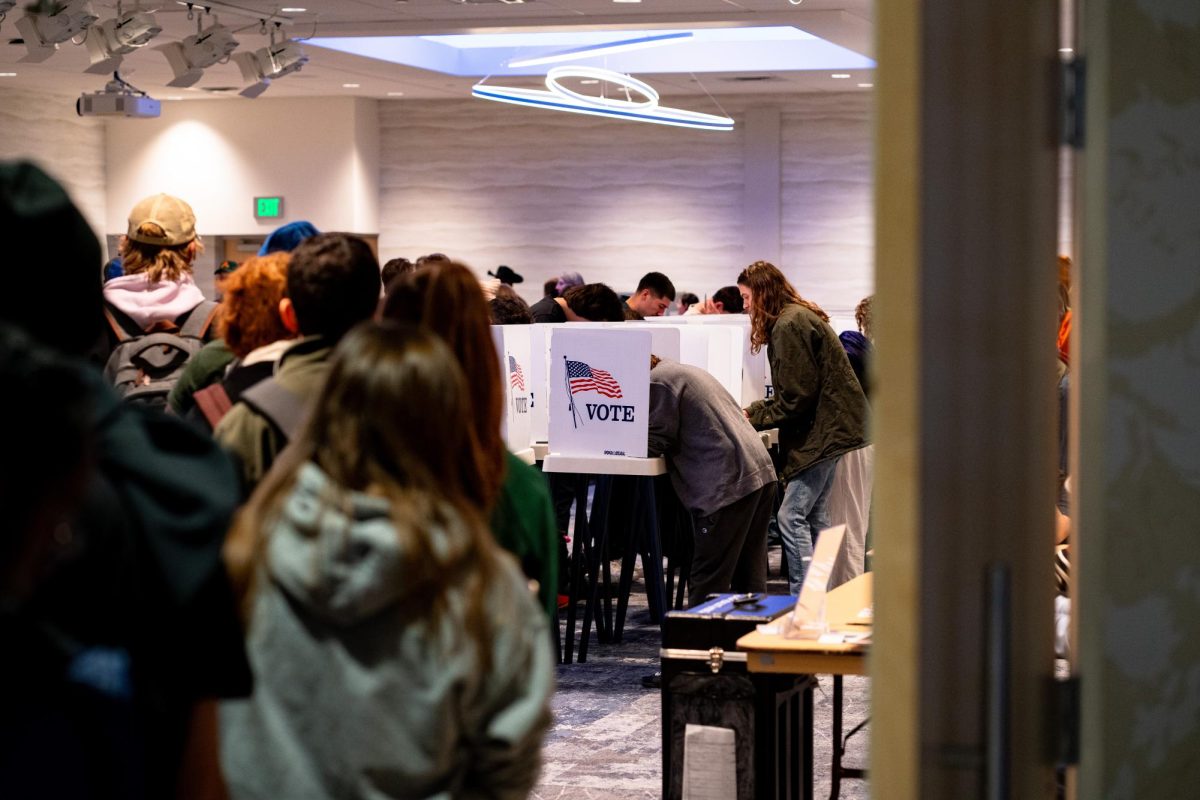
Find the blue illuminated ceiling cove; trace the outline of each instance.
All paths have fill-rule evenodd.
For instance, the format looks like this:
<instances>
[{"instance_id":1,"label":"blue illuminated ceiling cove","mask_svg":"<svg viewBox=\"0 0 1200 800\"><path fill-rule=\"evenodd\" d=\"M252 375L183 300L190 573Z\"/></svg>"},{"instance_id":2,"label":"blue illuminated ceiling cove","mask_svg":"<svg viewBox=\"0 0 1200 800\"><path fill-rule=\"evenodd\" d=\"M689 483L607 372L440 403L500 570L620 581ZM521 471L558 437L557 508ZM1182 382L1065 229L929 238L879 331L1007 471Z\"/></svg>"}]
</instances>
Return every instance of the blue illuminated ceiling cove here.
<instances>
[{"instance_id":1,"label":"blue illuminated ceiling cove","mask_svg":"<svg viewBox=\"0 0 1200 800\"><path fill-rule=\"evenodd\" d=\"M544 75L548 67L541 64L519 67L509 67L508 63L569 51L578 51L570 62L641 74L763 72L874 69L874 60L790 26L660 30L578 31L390 37L325 37L310 39L305 44L461 77ZM586 49L639 39L658 40L650 47L622 52L590 53Z\"/></svg>"}]
</instances>

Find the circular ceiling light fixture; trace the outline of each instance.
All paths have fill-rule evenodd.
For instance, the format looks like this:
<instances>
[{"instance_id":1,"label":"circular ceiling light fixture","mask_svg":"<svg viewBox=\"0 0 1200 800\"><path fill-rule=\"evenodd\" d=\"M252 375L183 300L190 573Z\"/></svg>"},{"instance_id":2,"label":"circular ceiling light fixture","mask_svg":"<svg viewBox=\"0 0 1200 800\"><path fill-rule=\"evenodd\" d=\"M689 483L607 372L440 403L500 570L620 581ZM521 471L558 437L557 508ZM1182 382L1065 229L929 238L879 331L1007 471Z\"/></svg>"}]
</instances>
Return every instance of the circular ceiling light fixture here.
<instances>
[{"instance_id":1,"label":"circular ceiling light fixture","mask_svg":"<svg viewBox=\"0 0 1200 800\"><path fill-rule=\"evenodd\" d=\"M710 130L732 130L735 122L729 117L660 106L658 92L646 82L612 70L583 66L553 67L547 74L545 81L546 89L530 89L487 85L481 82L472 88L472 95L477 98L539 108L673 126ZM614 84L626 93L627 99L613 98L582 93L566 88L562 81L574 78ZM640 101L631 99L634 93L640 96Z\"/></svg>"}]
</instances>

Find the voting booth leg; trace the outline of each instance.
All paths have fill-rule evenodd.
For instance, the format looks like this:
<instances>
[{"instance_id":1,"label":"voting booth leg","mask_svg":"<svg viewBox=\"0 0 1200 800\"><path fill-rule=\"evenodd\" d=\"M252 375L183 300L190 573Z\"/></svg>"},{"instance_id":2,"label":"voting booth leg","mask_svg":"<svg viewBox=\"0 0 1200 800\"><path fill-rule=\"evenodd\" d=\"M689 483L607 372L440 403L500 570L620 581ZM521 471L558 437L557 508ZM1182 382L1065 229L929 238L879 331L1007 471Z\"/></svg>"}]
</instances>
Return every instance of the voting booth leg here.
<instances>
[{"instance_id":1,"label":"voting booth leg","mask_svg":"<svg viewBox=\"0 0 1200 800\"><path fill-rule=\"evenodd\" d=\"M588 554L587 581L584 612L578 655L579 664L586 661L589 638L593 620L596 624L598 640L603 644L610 640L611 626L600 606L600 579L602 572L602 565L607 566L607 485L610 479L598 476L589 529L592 538L584 544ZM607 585L608 575L604 575ZM609 594L606 585L605 594Z\"/></svg>"},{"instance_id":2,"label":"voting booth leg","mask_svg":"<svg viewBox=\"0 0 1200 800\"><path fill-rule=\"evenodd\" d=\"M642 529L643 542L642 549L644 577L647 590L651 620L661 624L666 614L666 599L664 593L663 564L654 478L647 478L638 481L645 510L643 518L645 523Z\"/></svg>"},{"instance_id":3,"label":"voting booth leg","mask_svg":"<svg viewBox=\"0 0 1200 800\"><path fill-rule=\"evenodd\" d=\"M572 663L577 612L577 603L582 594L584 557L583 552L583 543L588 534L587 507L587 496L588 480L582 479L577 482L575 502L576 507L571 556L569 562L569 602L563 648L563 664Z\"/></svg>"}]
</instances>

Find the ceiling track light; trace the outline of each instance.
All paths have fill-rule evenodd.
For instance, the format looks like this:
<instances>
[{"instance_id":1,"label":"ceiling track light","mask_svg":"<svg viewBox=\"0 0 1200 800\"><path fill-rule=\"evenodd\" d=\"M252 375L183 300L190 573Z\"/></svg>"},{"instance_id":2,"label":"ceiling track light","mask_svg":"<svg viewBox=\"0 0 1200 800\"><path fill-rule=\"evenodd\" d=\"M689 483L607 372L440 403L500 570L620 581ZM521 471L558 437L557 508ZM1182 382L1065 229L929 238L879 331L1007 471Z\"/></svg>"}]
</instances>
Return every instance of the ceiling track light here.
<instances>
[{"instance_id":1,"label":"ceiling track light","mask_svg":"<svg viewBox=\"0 0 1200 800\"><path fill-rule=\"evenodd\" d=\"M19 60L25 62L42 62L49 58L57 49L58 45L71 40L88 29L99 17L93 12L88 0L70 0L63 4L51 7L56 9L55 13L45 14L29 10L16 24L26 46L27 54Z\"/></svg>"},{"instance_id":2,"label":"ceiling track light","mask_svg":"<svg viewBox=\"0 0 1200 800\"><path fill-rule=\"evenodd\" d=\"M219 23L217 15L206 13L212 20L212 25L206 29L202 27L202 20L197 19L197 33L184 38L180 43L173 42L162 45L157 48L163 53L172 69L175 78L166 85L174 87L185 87L194 85L203 74L203 70L218 63L226 63L239 44L230 30Z\"/></svg>"},{"instance_id":3,"label":"ceiling track light","mask_svg":"<svg viewBox=\"0 0 1200 800\"><path fill-rule=\"evenodd\" d=\"M86 42L92 63L85 71L91 73L104 74L118 69L123 56L143 47L162 31L153 14L140 11L140 4L135 2L134 11L124 13L119 0L117 6L117 16L90 26L87 32Z\"/></svg>"},{"instance_id":4,"label":"ceiling track light","mask_svg":"<svg viewBox=\"0 0 1200 800\"><path fill-rule=\"evenodd\" d=\"M282 26L277 21L269 33L270 39L268 47L252 52L241 52L233 55L233 59L238 66L244 79L249 85L238 94L249 98L256 98L268 89L271 81L300 70L310 59L298 41L287 38L280 42L276 43L276 34Z\"/></svg>"}]
</instances>

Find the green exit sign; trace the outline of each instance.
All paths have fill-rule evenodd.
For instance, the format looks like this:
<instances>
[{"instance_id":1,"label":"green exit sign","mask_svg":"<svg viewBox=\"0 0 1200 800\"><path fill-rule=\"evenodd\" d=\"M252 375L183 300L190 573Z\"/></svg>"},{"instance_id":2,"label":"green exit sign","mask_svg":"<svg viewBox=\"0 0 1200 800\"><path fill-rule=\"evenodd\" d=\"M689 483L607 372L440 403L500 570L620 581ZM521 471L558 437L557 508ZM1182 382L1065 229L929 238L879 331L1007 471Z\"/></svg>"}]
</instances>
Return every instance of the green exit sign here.
<instances>
[{"instance_id":1,"label":"green exit sign","mask_svg":"<svg viewBox=\"0 0 1200 800\"><path fill-rule=\"evenodd\" d=\"M255 197L255 215L256 219L276 219L282 216L283 204L283 197Z\"/></svg>"}]
</instances>

